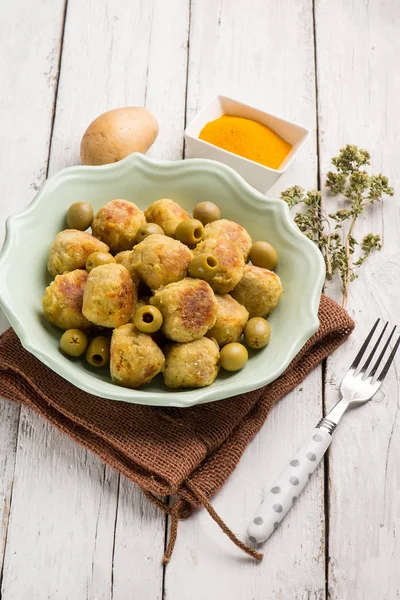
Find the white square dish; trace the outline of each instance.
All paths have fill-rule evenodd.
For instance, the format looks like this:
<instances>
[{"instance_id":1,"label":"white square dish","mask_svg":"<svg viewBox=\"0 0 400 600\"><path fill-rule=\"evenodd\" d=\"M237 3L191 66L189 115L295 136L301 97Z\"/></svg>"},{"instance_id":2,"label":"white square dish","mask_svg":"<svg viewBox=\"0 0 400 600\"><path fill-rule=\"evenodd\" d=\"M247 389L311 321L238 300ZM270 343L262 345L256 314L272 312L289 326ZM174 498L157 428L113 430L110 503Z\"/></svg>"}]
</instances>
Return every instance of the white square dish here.
<instances>
[{"instance_id":1,"label":"white square dish","mask_svg":"<svg viewBox=\"0 0 400 600\"><path fill-rule=\"evenodd\" d=\"M185 137L188 158L203 158L212 159L228 165L238 172L248 183L264 194L289 167L309 137L310 131L306 128L228 97L219 95L215 98L200 111L185 130ZM210 143L199 139L200 132L207 123L220 117L224 115L229 115L242 117L256 121L268 127L293 146L292 149L278 169L273 169L220 148Z\"/></svg>"}]
</instances>

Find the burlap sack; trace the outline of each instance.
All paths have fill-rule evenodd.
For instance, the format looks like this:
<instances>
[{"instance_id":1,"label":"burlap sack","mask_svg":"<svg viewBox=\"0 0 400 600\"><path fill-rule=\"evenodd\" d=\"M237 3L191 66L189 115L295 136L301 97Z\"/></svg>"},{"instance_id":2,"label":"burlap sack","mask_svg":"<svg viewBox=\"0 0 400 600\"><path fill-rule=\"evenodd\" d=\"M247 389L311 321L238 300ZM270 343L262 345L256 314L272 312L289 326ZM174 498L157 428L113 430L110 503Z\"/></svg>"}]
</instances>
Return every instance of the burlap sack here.
<instances>
[{"instance_id":1,"label":"burlap sack","mask_svg":"<svg viewBox=\"0 0 400 600\"><path fill-rule=\"evenodd\" d=\"M10 329L0 337L0 396L25 404L40 414L56 427L96 454L108 464L139 485L151 500L171 515L171 535L164 562L169 560L175 539L178 519L189 515L193 508L203 505L235 543L258 559L261 555L238 540L213 511L209 500L221 487L235 468L248 443L259 430L274 404L303 380L309 372L340 345L353 330L354 324L346 312L323 294L319 310L320 328L295 358L281 377L265 388L224 400L187 409L164 409L104 400L81 391L54 373L23 349L15 333ZM171 509L157 497L175 495L178 501Z\"/></svg>"}]
</instances>

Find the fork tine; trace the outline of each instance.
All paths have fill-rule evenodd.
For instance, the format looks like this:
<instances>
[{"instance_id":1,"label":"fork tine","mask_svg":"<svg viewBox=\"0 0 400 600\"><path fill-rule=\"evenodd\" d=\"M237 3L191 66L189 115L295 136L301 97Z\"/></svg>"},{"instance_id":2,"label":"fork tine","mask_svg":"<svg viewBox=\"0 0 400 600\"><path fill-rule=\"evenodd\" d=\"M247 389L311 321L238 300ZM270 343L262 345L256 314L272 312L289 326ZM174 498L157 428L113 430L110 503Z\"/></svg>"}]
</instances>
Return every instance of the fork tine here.
<instances>
[{"instance_id":1,"label":"fork tine","mask_svg":"<svg viewBox=\"0 0 400 600\"><path fill-rule=\"evenodd\" d=\"M364 353L377 327L380 320L380 318L378 318L367 337L360 349L351 366L350 369L355 369L357 368Z\"/></svg>"},{"instance_id":2,"label":"fork tine","mask_svg":"<svg viewBox=\"0 0 400 600\"><path fill-rule=\"evenodd\" d=\"M400 343L400 336L399 336L385 365L382 371L378 377L378 381L382 382L383 380L386 376L393 361L399 347Z\"/></svg>"},{"instance_id":3,"label":"fork tine","mask_svg":"<svg viewBox=\"0 0 400 600\"><path fill-rule=\"evenodd\" d=\"M387 321L378 339L368 357L365 363L360 371L361 373L365 373L369 366L375 354L375 353L379 346L383 336L387 328L388 324L388 322Z\"/></svg>"},{"instance_id":4,"label":"fork tine","mask_svg":"<svg viewBox=\"0 0 400 600\"><path fill-rule=\"evenodd\" d=\"M396 329L396 325L395 325L392 330L390 335L385 345L376 362L370 373L369 377L373 378L375 375L386 352L392 338L394 334Z\"/></svg>"}]
</instances>

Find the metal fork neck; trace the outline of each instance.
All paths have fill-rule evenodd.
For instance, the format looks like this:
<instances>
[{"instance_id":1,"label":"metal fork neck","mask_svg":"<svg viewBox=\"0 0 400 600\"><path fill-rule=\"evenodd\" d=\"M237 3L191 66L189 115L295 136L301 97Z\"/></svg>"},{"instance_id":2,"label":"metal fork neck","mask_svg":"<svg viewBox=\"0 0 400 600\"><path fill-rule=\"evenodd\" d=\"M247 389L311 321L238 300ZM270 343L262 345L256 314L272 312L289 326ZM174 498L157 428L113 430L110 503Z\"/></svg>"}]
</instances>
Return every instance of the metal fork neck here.
<instances>
[{"instance_id":1,"label":"metal fork neck","mask_svg":"<svg viewBox=\"0 0 400 600\"><path fill-rule=\"evenodd\" d=\"M322 428L328 431L329 434L332 435L337 426L337 424L326 418L322 418L318 423L316 426L318 428Z\"/></svg>"},{"instance_id":2,"label":"metal fork neck","mask_svg":"<svg viewBox=\"0 0 400 600\"><path fill-rule=\"evenodd\" d=\"M321 419L317 425L317 428L324 428L332 435L338 424L341 418L350 404L343 397L331 410L325 417Z\"/></svg>"}]
</instances>

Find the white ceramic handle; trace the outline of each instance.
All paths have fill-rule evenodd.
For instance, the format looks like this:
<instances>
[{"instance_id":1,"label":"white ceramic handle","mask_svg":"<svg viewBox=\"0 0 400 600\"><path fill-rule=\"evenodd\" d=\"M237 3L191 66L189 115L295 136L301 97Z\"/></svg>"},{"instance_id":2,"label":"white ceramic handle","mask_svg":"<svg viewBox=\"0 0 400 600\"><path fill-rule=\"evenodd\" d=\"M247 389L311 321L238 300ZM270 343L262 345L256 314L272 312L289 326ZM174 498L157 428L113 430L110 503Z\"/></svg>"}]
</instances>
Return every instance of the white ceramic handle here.
<instances>
[{"instance_id":1,"label":"white ceramic handle","mask_svg":"<svg viewBox=\"0 0 400 600\"><path fill-rule=\"evenodd\" d=\"M332 435L324 428L317 428L312 431L310 436L300 448L271 487L265 498L256 511L248 528L247 533L249 540L254 543L264 542L278 526L295 502L324 455L332 440Z\"/></svg>"}]
</instances>

